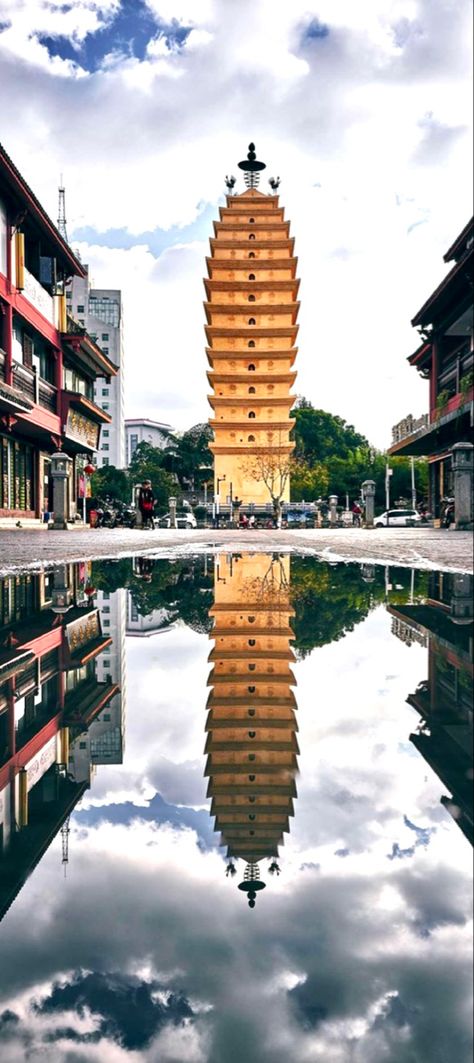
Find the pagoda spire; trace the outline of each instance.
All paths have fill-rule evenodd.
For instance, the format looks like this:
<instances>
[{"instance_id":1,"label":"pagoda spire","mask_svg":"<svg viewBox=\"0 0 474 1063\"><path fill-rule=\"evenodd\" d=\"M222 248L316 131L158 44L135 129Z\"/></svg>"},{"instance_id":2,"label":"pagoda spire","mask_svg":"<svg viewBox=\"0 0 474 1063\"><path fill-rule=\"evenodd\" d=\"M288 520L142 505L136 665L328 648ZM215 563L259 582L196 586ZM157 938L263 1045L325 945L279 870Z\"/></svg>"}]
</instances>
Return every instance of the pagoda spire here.
<instances>
[{"instance_id":1,"label":"pagoda spire","mask_svg":"<svg viewBox=\"0 0 474 1063\"><path fill-rule=\"evenodd\" d=\"M247 188L258 188L259 180L261 171L266 168L266 164L257 160L255 148L255 144L251 142L249 145L249 150L246 159L238 163L239 168L244 171L244 179Z\"/></svg>"}]
</instances>

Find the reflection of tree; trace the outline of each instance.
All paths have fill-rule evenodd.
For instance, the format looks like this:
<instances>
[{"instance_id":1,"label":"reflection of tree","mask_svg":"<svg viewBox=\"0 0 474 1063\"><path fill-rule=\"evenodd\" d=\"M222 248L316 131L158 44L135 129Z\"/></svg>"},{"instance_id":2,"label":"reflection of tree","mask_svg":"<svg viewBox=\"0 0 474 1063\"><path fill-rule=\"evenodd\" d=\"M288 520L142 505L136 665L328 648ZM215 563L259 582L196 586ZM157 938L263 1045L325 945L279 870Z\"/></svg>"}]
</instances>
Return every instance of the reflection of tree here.
<instances>
[{"instance_id":1,"label":"reflection of tree","mask_svg":"<svg viewBox=\"0 0 474 1063\"><path fill-rule=\"evenodd\" d=\"M368 585L364 580L359 565L351 564L335 567L320 563L311 558L293 558L291 573L291 600L296 612L292 625L295 635L295 649L299 657L305 657L317 646L321 646L340 639L366 617L372 608L384 600L385 594L384 572L382 568L375 570L374 580Z\"/></svg>"},{"instance_id":2,"label":"reflection of tree","mask_svg":"<svg viewBox=\"0 0 474 1063\"><path fill-rule=\"evenodd\" d=\"M179 619L198 632L209 632L212 626L208 613L212 600L213 575L206 576L202 570L202 560L185 560L172 563L165 560L155 560L149 558L146 581L129 558L116 563L98 561L93 563L92 574L92 581L97 589L111 592L123 586L130 591L136 611L142 616L147 616L156 610L164 609L168 611L170 622Z\"/></svg>"}]
</instances>

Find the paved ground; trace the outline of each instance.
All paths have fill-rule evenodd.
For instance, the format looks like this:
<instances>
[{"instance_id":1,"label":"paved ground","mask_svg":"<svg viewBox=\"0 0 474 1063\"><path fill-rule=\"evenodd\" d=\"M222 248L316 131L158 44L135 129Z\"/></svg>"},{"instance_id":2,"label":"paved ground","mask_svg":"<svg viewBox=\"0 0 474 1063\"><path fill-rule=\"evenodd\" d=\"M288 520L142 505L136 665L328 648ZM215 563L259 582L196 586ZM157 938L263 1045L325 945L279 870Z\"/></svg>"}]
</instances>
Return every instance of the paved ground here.
<instances>
[{"instance_id":1,"label":"paved ground","mask_svg":"<svg viewBox=\"0 0 474 1063\"><path fill-rule=\"evenodd\" d=\"M359 560L467 572L473 572L473 538L471 533L424 528L420 529L359 529L270 531L180 530L135 531L118 529L83 530L67 532L57 532L37 530L0 530L0 575L26 568L37 569L50 566L59 560L75 561L149 553L162 557L181 556L207 550L238 551L301 552L332 560Z\"/></svg>"}]
</instances>

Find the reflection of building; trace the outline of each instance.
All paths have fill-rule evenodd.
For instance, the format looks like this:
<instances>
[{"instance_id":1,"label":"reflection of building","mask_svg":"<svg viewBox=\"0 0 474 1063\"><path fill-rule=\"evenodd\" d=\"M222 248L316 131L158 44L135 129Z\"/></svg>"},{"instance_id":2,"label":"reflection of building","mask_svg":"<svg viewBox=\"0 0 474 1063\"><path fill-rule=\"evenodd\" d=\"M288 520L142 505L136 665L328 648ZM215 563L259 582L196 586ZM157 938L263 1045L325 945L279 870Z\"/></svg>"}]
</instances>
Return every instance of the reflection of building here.
<instances>
[{"instance_id":1,"label":"reflection of building","mask_svg":"<svg viewBox=\"0 0 474 1063\"><path fill-rule=\"evenodd\" d=\"M419 713L421 720L419 731L411 736L411 740L453 796L441 798L443 803L469 840L473 842L473 800L472 791L473 769L473 668L472 661L473 639L473 581L471 576L435 572L430 575L429 597L424 604L388 607L392 616L410 628L416 636L428 638L428 678L420 683L416 691L408 699L408 703Z\"/></svg>"},{"instance_id":2,"label":"reflection of building","mask_svg":"<svg viewBox=\"0 0 474 1063\"><path fill-rule=\"evenodd\" d=\"M264 888L258 865L264 858L271 861L270 871L277 870L278 848L289 829L289 819L293 814L298 747L295 697L291 689L296 683L290 666L295 657L290 645L293 635L290 623L292 613L289 590L289 559L264 555L230 556L217 557L215 572L215 602L210 612L215 621L211 636L215 644L209 658L213 665L209 680L211 690L208 701L206 774L209 778L208 795L212 797L211 811L230 862L227 870L235 873L234 860L243 859L247 865L240 888L248 893L250 906L254 907L256 892Z\"/></svg>"},{"instance_id":3,"label":"reflection of building","mask_svg":"<svg viewBox=\"0 0 474 1063\"><path fill-rule=\"evenodd\" d=\"M0 919L90 783L91 764L104 762L103 748L95 758L90 748L94 729L103 721L96 738L104 745L104 716L120 698L120 675L105 674L99 680L97 670L98 658L112 651L113 635L103 631L99 610L88 598L87 565L65 565L45 574L16 576L0 581L0 618L3 624L0 636Z\"/></svg>"},{"instance_id":4,"label":"reflection of building","mask_svg":"<svg viewBox=\"0 0 474 1063\"><path fill-rule=\"evenodd\" d=\"M173 432L172 426L166 423L158 422L145 418L139 419L127 419L125 422L126 444L126 464L129 465L138 446L142 443L147 443L152 446L159 449L165 449L168 444L170 434Z\"/></svg>"},{"instance_id":5,"label":"reflection of building","mask_svg":"<svg viewBox=\"0 0 474 1063\"><path fill-rule=\"evenodd\" d=\"M111 419L94 401L94 386L98 376L113 379L117 371L113 361L83 327L66 314L65 283L72 276L82 284L84 269L48 216L8 156L0 146L0 521L40 522L44 512L53 510L51 456L60 446L73 460L68 482L67 519L75 519L83 485L82 470L91 454L98 449L101 425L104 439Z\"/></svg>"},{"instance_id":6,"label":"reflection of building","mask_svg":"<svg viewBox=\"0 0 474 1063\"><path fill-rule=\"evenodd\" d=\"M411 417L395 426L393 433L393 443L388 453L399 455L428 456L430 464L429 507L436 518L440 518L440 503L443 496L454 494L453 461L453 445L470 441L473 421L473 301L472 296L473 223L471 219L444 256L444 262L452 264L450 270L412 320L412 325L418 328L422 337L422 342L408 360L429 383L429 414L415 421Z\"/></svg>"},{"instance_id":7,"label":"reflection of building","mask_svg":"<svg viewBox=\"0 0 474 1063\"><path fill-rule=\"evenodd\" d=\"M211 257L206 260L210 278L206 279L207 353L211 369L208 375L214 393L208 398L214 412L210 422L215 436L210 448L215 457L216 492L219 497L220 481L225 481L225 496L239 497L245 503L270 503L269 478L278 495L281 474L294 447L289 435L293 424L290 413L294 400L291 390L296 375L293 368L296 355L297 317L299 306L293 239L277 194L265 194L258 190L258 170L266 167L251 158L254 146L250 145L249 159L240 164L245 173L247 189L241 194L228 194L211 242ZM271 465L265 474L254 475L251 460L257 450L259 464ZM289 500L289 481L280 493L283 500Z\"/></svg>"},{"instance_id":8,"label":"reflection of building","mask_svg":"<svg viewBox=\"0 0 474 1063\"><path fill-rule=\"evenodd\" d=\"M128 590L127 605L127 612L126 631L127 637L131 636L136 637L148 637L165 631L170 629L174 622L175 616L171 617L169 610L165 608L155 609L148 613L141 613L133 597L132 593Z\"/></svg>"}]
</instances>

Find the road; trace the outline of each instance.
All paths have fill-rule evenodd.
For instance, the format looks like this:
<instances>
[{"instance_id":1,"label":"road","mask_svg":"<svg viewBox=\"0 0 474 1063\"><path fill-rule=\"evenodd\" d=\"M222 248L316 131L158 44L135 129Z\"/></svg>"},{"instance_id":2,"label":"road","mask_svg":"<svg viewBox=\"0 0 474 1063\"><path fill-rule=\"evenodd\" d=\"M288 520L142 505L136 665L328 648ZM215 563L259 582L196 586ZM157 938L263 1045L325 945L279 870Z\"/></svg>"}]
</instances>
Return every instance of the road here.
<instances>
[{"instance_id":1,"label":"road","mask_svg":"<svg viewBox=\"0 0 474 1063\"><path fill-rule=\"evenodd\" d=\"M150 553L163 557L179 556L221 550L227 552L300 552L329 560L362 561L473 573L473 533L424 528L410 529L351 529L265 530L158 530L152 531L113 529L84 529L65 532L14 529L0 530L0 576L27 568L34 570L49 567L60 561L77 561L109 557L114 558Z\"/></svg>"}]
</instances>

